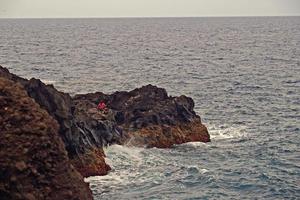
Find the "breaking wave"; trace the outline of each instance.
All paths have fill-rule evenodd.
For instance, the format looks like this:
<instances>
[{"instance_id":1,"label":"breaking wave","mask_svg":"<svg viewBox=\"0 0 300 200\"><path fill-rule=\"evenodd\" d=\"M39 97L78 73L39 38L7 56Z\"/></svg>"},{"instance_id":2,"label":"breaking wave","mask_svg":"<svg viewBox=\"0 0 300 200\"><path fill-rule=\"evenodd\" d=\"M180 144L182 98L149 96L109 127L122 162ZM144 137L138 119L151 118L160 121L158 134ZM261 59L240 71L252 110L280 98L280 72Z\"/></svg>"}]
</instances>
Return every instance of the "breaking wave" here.
<instances>
[{"instance_id":1,"label":"breaking wave","mask_svg":"<svg viewBox=\"0 0 300 200\"><path fill-rule=\"evenodd\" d=\"M207 124L207 127L210 134L211 138L212 141L217 140L228 139L243 138L247 138L248 136L247 129L249 128L246 126L241 126L243 125L235 126L221 125L217 125Z\"/></svg>"}]
</instances>

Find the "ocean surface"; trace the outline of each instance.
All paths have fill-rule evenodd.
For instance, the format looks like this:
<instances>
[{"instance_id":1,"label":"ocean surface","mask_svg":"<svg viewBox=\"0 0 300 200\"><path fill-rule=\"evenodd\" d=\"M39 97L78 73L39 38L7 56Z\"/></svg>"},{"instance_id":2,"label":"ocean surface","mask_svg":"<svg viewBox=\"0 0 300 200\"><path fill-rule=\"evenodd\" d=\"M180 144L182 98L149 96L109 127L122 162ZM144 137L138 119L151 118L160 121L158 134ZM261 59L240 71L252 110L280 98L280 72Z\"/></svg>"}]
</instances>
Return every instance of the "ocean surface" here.
<instances>
[{"instance_id":1,"label":"ocean surface","mask_svg":"<svg viewBox=\"0 0 300 200\"><path fill-rule=\"evenodd\" d=\"M99 91L111 93L117 90L129 90L148 84L153 84L166 88L170 95L187 95L193 98L196 105L195 109L207 126L213 141L207 144L194 142L175 146L170 149L156 149L131 148L114 145L106 148L107 160L113 169L109 175L101 177L91 177L87 179L93 192L95 199L180 199L184 200L213 199L300 199L300 17L253 17L251 18L168 18L120 19L0 19L0 65L8 68L14 73L27 78L34 77L39 78L61 90L72 94Z\"/></svg>"}]
</instances>

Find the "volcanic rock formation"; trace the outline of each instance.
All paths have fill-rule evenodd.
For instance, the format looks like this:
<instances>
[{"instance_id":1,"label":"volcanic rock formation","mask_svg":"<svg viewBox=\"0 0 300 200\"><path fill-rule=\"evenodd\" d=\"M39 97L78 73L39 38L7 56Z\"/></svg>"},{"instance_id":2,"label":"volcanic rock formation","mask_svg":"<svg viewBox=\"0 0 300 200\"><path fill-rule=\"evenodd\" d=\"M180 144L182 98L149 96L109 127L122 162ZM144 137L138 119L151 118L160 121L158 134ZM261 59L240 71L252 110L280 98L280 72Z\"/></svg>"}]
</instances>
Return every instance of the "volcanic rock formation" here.
<instances>
[{"instance_id":1,"label":"volcanic rock formation","mask_svg":"<svg viewBox=\"0 0 300 200\"><path fill-rule=\"evenodd\" d=\"M75 167L83 176L104 175L110 170L110 167L105 163L103 149L102 150L103 142L102 144L103 139L102 132L107 132L106 127L96 127L93 131L93 135L86 131L93 128L88 126L92 121L90 116L86 116L85 121L81 121L79 116L77 122L74 114L75 108L72 99L69 94L57 91L52 85L46 85L39 80L34 78L27 80L10 73L7 69L0 66L0 77L4 77L18 83L22 84L30 97L32 98L58 122L59 126L59 133L62 138L71 161Z\"/></svg>"},{"instance_id":2,"label":"volcanic rock formation","mask_svg":"<svg viewBox=\"0 0 300 200\"><path fill-rule=\"evenodd\" d=\"M89 108L83 108L81 103L84 102L89 103L90 107L96 107L97 102L103 101L107 103L108 108L113 112L113 119L117 124L122 133L119 137L112 139L111 141L121 144L146 147L151 147L168 148L175 144L179 144L194 141L210 142L210 137L206 128L201 122L200 117L193 111L194 107L194 101L190 98L183 95L179 97L169 97L165 89L150 85L147 85L129 92L116 92L110 95L106 95L102 93L87 94L81 95L77 95L73 98L76 107L86 110Z\"/></svg>"},{"instance_id":3,"label":"volcanic rock formation","mask_svg":"<svg viewBox=\"0 0 300 200\"><path fill-rule=\"evenodd\" d=\"M12 74L6 69L0 66L0 75L23 85L29 95L57 121L59 125L59 133L65 144L69 157L76 168L83 176L104 175L111 169L105 162L102 147L113 143L147 147L156 147L165 148L170 147L174 144L179 144L194 141L210 142L210 137L206 128L201 122L200 117L193 111L194 107L194 103L192 99L186 96L174 97L168 96L166 90L155 86L149 85L139 88L129 92L116 92L110 95L99 92L94 93L77 95L72 97L68 94L58 91L51 85L46 85L39 80L35 79L27 80ZM108 110L104 111L100 111L96 109L97 105L101 100L107 104Z\"/></svg>"},{"instance_id":4,"label":"volcanic rock formation","mask_svg":"<svg viewBox=\"0 0 300 200\"><path fill-rule=\"evenodd\" d=\"M58 133L58 123L30 97L21 85L7 79L0 77L0 199L26 199L30 200L39 199L70 199L83 200L92 199L92 195L87 184L83 182L83 177L77 172L71 164L67 155L64 144ZM20 78L20 82L24 81Z\"/></svg>"}]
</instances>

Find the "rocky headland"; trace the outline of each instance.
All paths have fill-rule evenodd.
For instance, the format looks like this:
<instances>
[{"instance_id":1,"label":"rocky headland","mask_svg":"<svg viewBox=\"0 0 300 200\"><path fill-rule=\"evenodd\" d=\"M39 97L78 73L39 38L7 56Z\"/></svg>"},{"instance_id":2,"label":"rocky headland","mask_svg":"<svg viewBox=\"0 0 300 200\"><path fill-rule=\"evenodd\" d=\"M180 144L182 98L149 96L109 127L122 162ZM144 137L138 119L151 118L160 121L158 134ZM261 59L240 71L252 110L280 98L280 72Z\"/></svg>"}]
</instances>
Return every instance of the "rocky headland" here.
<instances>
[{"instance_id":1,"label":"rocky headland","mask_svg":"<svg viewBox=\"0 0 300 200\"><path fill-rule=\"evenodd\" d=\"M190 98L183 95L179 97L169 97L165 89L150 85L147 85L129 92L116 92L110 95L106 95L98 92L96 93L80 95L76 95L73 99L76 109L89 110L96 107L98 102L103 101L105 102L112 113L109 121L113 122L121 133L116 136L112 135L105 140L109 144L114 143L145 147L149 147L168 148L175 144L179 144L187 142L196 141L209 142L210 138L206 127L201 123L201 119L194 111L194 101Z\"/></svg>"},{"instance_id":2,"label":"rocky headland","mask_svg":"<svg viewBox=\"0 0 300 200\"><path fill-rule=\"evenodd\" d=\"M56 90L53 85L47 85L37 79L33 78L29 80L19 77L9 72L7 69L0 66L0 77L2 77L4 85L14 83L20 85L31 99L50 115L54 119L52 123L45 123L46 128L57 130L60 137L64 144L61 148L65 149L69 159L72 164L84 177L98 175L106 175L111 168L105 162L104 157L103 146L113 144L130 145L134 146L168 148L175 144L179 144L193 141L210 142L210 137L206 127L201 123L201 119L194 111L194 101L190 98L183 95L178 97L172 97L168 95L165 89L150 85L145 86L128 92L116 92L110 95L99 92L87 94L79 94L72 97L68 94ZM104 111L97 110L97 104L104 101L108 108ZM1 98L6 98L7 94L3 93L1 88L0 95ZM20 120L23 121L23 113L19 113ZM3 122L3 128L9 122ZM36 131L33 124L32 132ZM11 142L13 143L14 135Z\"/></svg>"},{"instance_id":3,"label":"rocky headland","mask_svg":"<svg viewBox=\"0 0 300 200\"><path fill-rule=\"evenodd\" d=\"M59 126L56 121L31 98L27 94L27 93L21 85L0 77L0 199L25 199L29 200L42 199L72 199L81 200L92 199L92 195L89 189L88 184L84 183L83 178L71 164L66 152L64 143L58 133Z\"/></svg>"}]
</instances>

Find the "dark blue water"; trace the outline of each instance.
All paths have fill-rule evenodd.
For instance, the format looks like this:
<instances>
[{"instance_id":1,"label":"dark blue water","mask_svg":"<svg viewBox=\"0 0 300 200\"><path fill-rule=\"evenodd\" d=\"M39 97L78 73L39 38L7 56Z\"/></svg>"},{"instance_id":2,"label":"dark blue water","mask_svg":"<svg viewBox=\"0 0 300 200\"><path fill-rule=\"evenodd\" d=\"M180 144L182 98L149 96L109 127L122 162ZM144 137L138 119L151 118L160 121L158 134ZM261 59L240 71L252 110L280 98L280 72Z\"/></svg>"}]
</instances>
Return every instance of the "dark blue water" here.
<instances>
[{"instance_id":1,"label":"dark blue water","mask_svg":"<svg viewBox=\"0 0 300 200\"><path fill-rule=\"evenodd\" d=\"M207 144L191 143L180 145L170 149L151 149L131 148L114 145L106 149L108 163L112 164L113 170L108 176L87 178L93 191L95 199L300 199L300 33L300 17L264 18L208 18L134 19L108 19L0 20L0 64L23 77L36 77L54 85L59 89L73 94L100 91L110 93L116 90L128 90L150 83L166 88L171 95L187 94L195 100L196 110L208 127L212 137L212 142Z\"/></svg>"}]
</instances>

